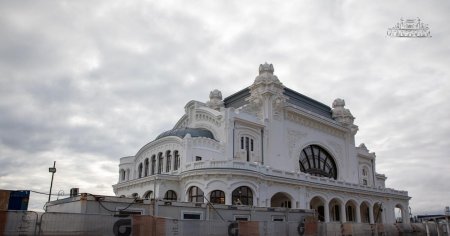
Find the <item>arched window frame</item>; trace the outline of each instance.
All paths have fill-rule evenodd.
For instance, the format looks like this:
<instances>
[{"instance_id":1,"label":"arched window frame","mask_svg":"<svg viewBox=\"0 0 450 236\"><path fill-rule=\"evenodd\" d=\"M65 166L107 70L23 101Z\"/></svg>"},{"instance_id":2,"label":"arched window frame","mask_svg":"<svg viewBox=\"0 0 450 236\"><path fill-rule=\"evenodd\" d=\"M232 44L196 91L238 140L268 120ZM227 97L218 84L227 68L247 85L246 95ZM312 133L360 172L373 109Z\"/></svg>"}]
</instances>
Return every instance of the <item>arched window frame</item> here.
<instances>
[{"instance_id":1,"label":"arched window frame","mask_svg":"<svg viewBox=\"0 0 450 236\"><path fill-rule=\"evenodd\" d=\"M318 145L309 145L302 149L299 158L299 163L300 171L312 175L321 177L325 177L337 179L338 172L336 163L332 155L325 149Z\"/></svg>"},{"instance_id":2,"label":"arched window frame","mask_svg":"<svg viewBox=\"0 0 450 236\"><path fill-rule=\"evenodd\" d=\"M360 166L361 172L361 184L367 186L371 185L370 178L371 174L369 166L368 166L365 164L364 164Z\"/></svg>"},{"instance_id":3,"label":"arched window frame","mask_svg":"<svg viewBox=\"0 0 450 236\"><path fill-rule=\"evenodd\" d=\"M204 201L204 193L200 188L196 186L193 186L189 188L188 193L188 201L191 202L199 202L203 203Z\"/></svg>"},{"instance_id":4,"label":"arched window frame","mask_svg":"<svg viewBox=\"0 0 450 236\"><path fill-rule=\"evenodd\" d=\"M144 162L144 177L148 176L149 166L149 160L147 157Z\"/></svg>"},{"instance_id":5,"label":"arched window frame","mask_svg":"<svg viewBox=\"0 0 450 236\"><path fill-rule=\"evenodd\" d=\"M164 200L171 201L175 201L177 200L177 196L176 192L172 190L168 190L168 192L167 190L164 196Z\"/></svg>"},{"instance_id":6,"label":"arched window frame","mask_svg":"<svg viewBox=\"0 0 450 236\"><path fill-rule=\"evenodd\" d=\"M224 191L219 190L215 190L210 193L210 202L216 204L225 204L225 195Z\"/></svg>"},{"instance_id":7,"label":"arched window frame","mask_svg":"<svg viewBox=\"0 0 450 236\"><path fill-rule=\"evenodd\" d=\"M237 188L232 192L232 204L237 205L247 205L252 206L253 204L253 193L252 189L246 186L241 186Z\"/></svg>"},{"instance_id":8,"label":"arched window frame","mask_svg":"<svg viewBox=\"0 0 450 236\"><path fill-rule=\"evenodd\" d=\"M166 152L166 172L170 172L171 170L171 152L172 151L168 150Z\"/></svg>"},{"instance_id":9,"label":"arched window frame","mask_svg":"<svg viewBox=\"0 0 450 236\"><path fill-rule=\"evenodd\" d=\"M158 172L156 173L160 174L162 173L164 161L164 157L162 152L159 152L158 155Z\"/></svg>"},{"instance_id":10,"label":"arched window frame","mask_svg":"<svg viewBox=\"0 0 450 236\"><path fill-rule=\"evenodd\" d=\"M174 152L174 171L178 170L180 166L180 157L179 152L180 151L176 150Z\"/></svg>"},{"instance_id":11,"label":"arched window frame","mask_svg":"<svg viewBox=\"0 0 450 236\"><path fill-rule=\"evenodd\" d=\"M256 142L257 144L256 138L252 135L246 134L248 133L244 133L240 135L239 142L239 149L244 152L245 152L245 160L249 162L250 160L251 162L252 153L253 155L256 151Z\"/></svg>"},{"instance_id":12,"label":"arched window frame","mask_svg":"<svg viewBox=\"0 0 450 236\"><path fill-rule=\"evenodd\" d=\"M126 171L124 169L120 169L120 179L121 181L125 181L126 179Z\"/></svg>"},{"instance_id":13,"label":"arched window frame","mask_svg":"<svg viewBox=\"0 0 450 236\"><path fill-rule=\"evenodd\" d=\"M142 178L142 176L143 164L141 163L139 163L138 168L138 178Z\"/></svg>"},{"instance_id":14,"label":"arched window frame","mask_svg":"<svg viewBox=\"0 0 450 236\"><path fill-rule=\"evenodd\" d=\"M153 191L149 190L151 191L147 191L143 196L144 199L152 199L153 197Z\"/></svg>"},{"instance_id":15,"label":"arched window frame","mask_svg":"<svg viewBox=\"0 0 450 236\"><path fill-rule=\"evenodd\" d=\"M152 155L151 160L151 175L154 175L155 174L156 162L156 155Z\"/></svg>"},{"instance_id":16,"label":"arched window frame","mask_svg":"<svg viewBox=\"0 0 450 236\"><path fill-rule=\"evenodd\" d=\"M261 127L252 126L246 123L237 122L235 126L235 141L234 139L235 150L234 157L242 161L255 162L262 162L261 152L262 132Z\"/></svg>"}]
</instances>

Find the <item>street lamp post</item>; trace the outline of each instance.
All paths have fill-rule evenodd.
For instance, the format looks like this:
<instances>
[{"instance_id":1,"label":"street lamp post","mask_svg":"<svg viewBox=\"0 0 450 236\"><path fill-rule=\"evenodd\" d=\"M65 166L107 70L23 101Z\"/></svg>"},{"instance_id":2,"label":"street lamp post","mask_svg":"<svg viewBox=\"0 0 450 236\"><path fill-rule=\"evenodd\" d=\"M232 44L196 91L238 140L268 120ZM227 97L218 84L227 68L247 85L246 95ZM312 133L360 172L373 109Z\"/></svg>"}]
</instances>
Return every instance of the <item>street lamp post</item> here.
<instances>
[{"instance_id":1,"label":"street lamp post","mask_svg":"<svg viewBox=\"0 0 450 236\"><path fill-rule=\"evenodd\" d=\"M51 198L52 188L53 183L54 175L56 171L55 164L56 166L56 161L54 161L54 163L53 167L51 167L49 168L49 172L52 173L51 183L50 188L50 190L48 198L48 202L50 202Z\"/></svg>"}]
</instances>

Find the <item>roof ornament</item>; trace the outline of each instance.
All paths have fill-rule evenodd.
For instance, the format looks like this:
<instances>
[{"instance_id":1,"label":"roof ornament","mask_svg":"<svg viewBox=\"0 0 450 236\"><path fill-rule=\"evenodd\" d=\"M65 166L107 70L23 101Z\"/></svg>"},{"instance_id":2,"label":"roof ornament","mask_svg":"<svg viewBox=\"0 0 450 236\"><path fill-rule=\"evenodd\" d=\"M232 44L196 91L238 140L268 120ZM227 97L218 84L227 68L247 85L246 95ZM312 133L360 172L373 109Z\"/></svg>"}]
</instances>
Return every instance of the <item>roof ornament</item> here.
<instances>
[{"instance_id":1,"label":"roof ornament","mask_svg":"<svg viewBox=\"0 0 450 236\"><path fill-rule=\"evenodd\" d=\"M274 119L281 119L283 114L283 110L287 97L283 94L284 90L284 86L274 74L274 68L272 64L264 63L259 66L259 75L255 79L254 83L249 87L250 91L250 96L246 98L247 104L243 106L242 111L256 116L261 120Z\"/></svg>"},{"instance_id":2,"label":"roof ornament","mask_svg":"<svg viewBox=\"0 0 450 236\"><path fill-rule=\"evenodd\" d=\"M339 98L335 99L332 105L333 109L332 110L332 118L337 121L343 125L349 127L356 135L358 128L355 124L354 126L354 121L355 117L351 114L350 110L345 108L345 100L343 99Z\"/></svg>"},{"instance_id":3,"label":"roof ornament","mask_svg":"<svg viewBox=\"0 0 450 236\"><path fill-rule=\"evenodd\" d=\"M363 143L361 143L358 147L358 148L367 152L369 152L369 151L365 144Z\"/></svg>"},{"instance_id":4,"label":"roof ornament","mask_svg":"<svg viewBox=\"0 0 450 236\"><path fill-rule=\"evenodd\" d=\"M205 104L212 109L219 110L220 110L221 107L224 107L224 103L222 99L222 94L220 90L214 89L215 90L211 91L209 96L210 100Z\"/></svg>"},{"instance_id":5,"label":"roof ornament","mask_svg":"<svg viewBox=\"0 0 450 236\"><path fill-rule=\"evenodd\" d=\"M273 74L274 72L274 68L272 64L268 64L266 61L265 63L260 65L259 68L259 74L255 79L255 83L258 83L263 82L268 83L275 82L280 83L279 79Z\"/></svg>"},{"instance_id":6,"label":"roof ornament","mask_svg":"<svg viewBox=\"0 0 450 236\"><path fill-rule=\"evenodd\" d=\"M259 68L259 75L261 75L263 73L268 73L273 74L274 70L273 64L268 64L266 61L265 63L260 65Z\"/></svg>"}]
</instances>

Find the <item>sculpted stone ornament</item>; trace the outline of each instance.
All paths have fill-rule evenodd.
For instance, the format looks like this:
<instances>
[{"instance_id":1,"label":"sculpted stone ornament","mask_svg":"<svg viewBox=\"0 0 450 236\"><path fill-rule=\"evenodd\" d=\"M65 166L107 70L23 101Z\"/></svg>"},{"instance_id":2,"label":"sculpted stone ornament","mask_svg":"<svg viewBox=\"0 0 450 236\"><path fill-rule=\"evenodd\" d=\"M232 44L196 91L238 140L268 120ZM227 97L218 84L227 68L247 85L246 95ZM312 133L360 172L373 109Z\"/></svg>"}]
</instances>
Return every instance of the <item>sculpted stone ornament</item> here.
<instances>
[{"instance_id":1,"label":"sculpted stone ornament","mask_svg":"<svg viewBox=\"0 0 450 236\"><path fill-rule=\"evenodd\" d=\"M224 107L224 103L222 100L222 95L221 91L215 89L209 93L211 94L209 95L210 101L209 101L205 104L212 109L219 110L220 110L221 107Z\"/></svg>"},{"instance_id":2,"label":"sculpted stone ornament","mask_svg":"<svg viewBox=\"0 0 450 236\"><path fill-rule=\"evenodd\" d=\"M266 63L259 65L259 75L255 79L254 83L250 87L250 96L246 99L249 103L241 109L245 112L256 115L259 119L269 119L273 117L275 119L281 119L282 112L285 102L287 99L285 95L283 95L284 87L277 77L273 74L274 70L274 65Z\"/></svg>"},{"instance_id":3,"label":"sculpted stone ornament","mask_svg":"<svg viewBox=\"0 0 450 236\"><path fill-rule=\"evenodd\" d=\"M257 83L266 82L264 83L278 82L280 85L281 83L277 77L273 74L274 72L274 68L272 64L268 64L267 61L265 64L261 64L259 67L259 74L255 79L255 84Z\"/></svg>"},{"instance_id":4,"label":"sculpted stone ornament","mask_svg":"<svg viewBox=\"0 0 450 236\"><path fill-rule=\"evenodd\" d=\"M335 99L332 105L333 109L332 110L332 118L348 128L349 128L355 135L358 130L358 126L354 125L354 119L355 119L349 110L349 109L344 108L346 102L342 99L338 98L336 99Z\"/></svg>"},{"instance_id":5,"label":"sculpted stone ornament","mask_svg":"<svg viewBox=\"0 0 450 236\"><path fill-rule=\"evenodd\" d=\"M365 144L363 143L362 143L357 147L362 150L363 150L368 153L369 151Z\"/></svg>"}]
</instances>

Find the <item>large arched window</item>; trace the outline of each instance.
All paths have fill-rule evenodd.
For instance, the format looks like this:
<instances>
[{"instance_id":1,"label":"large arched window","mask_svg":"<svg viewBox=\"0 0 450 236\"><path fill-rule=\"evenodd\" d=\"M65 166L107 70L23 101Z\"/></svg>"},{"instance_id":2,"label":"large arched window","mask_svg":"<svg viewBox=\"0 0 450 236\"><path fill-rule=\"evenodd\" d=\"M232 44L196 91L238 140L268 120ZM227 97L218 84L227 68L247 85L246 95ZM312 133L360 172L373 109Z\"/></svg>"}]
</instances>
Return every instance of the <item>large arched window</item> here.
<instances>
[{"instance_id":1,"label":"large arched window","mask_svg":"<svg viewBox=\"0 0 450 236\"><path fill-rule=\"evenodd\" d=\"M305 148L302 151L299 158L300 171L310 174L315 176L326 177L337 179L337 170L336 165L333 158L326 150L321 147L317 145L310 145Z\"/></svg>"},{"instance_id":2,"label":"large arched window","mask_svg":"<svg viewBox=\"0 0 450 236\"><path fill-rule=\"evenodd\" d=\"M195 186L192 186L189 190L188 192L189 202L203 202L204 200L204 195L203 191L199 188Z\"/></svg>"},{"instance_id":3,"label":"large arched window","mask_svg":"<svg viewBox=\"0 0 450 236\"><path fill-rule=\"evenodd\" d=\"M243 186L236 188L232 193L232 204L237 205L248 205L252 206L253 204L253 195L252 191L249 187L245 186Z\"/></svg>"},{"instance_id":4,"label":"large arched window","mask_svg":"<svg viewBox=\"0 0 450 236\"><path fill-rule=\"evenodd\" d=\"M176 201L177 200L177 196L176 192L172 190L169 190L165 193L164 200Z\"/></svg>"},{"instance_id":5,"label":"large arched window","mask_svg":"<svg viewBox=\"0 0 450 236\"><path fill-rule=\"evenodd\" d=\"M141 162L138 167L138 178L141 178L142 176L142 174L143 166Z\"/></svg>"},{"instance_id":6,"label":"large arched window","mask_svg":"<svg viewBox=\"0 0 450 236\"><path fill-rule=\"evenodd\" d=\"M145 177L148 176L149 161L148 157L147 159L146 157L144 164L144 175Z\"/></svg>"},{"instance_id":7,"label":"large arched window","mask_svg":"<svg viewBox=\"0 0 450 236\"><path fill-rule=\"evenodd\" d=\"M220 204L225 204L225 193L223 191L219 190L215 190L211 192L210 197L210 201L211 203Z\"/></svg>"}]
</instances>

